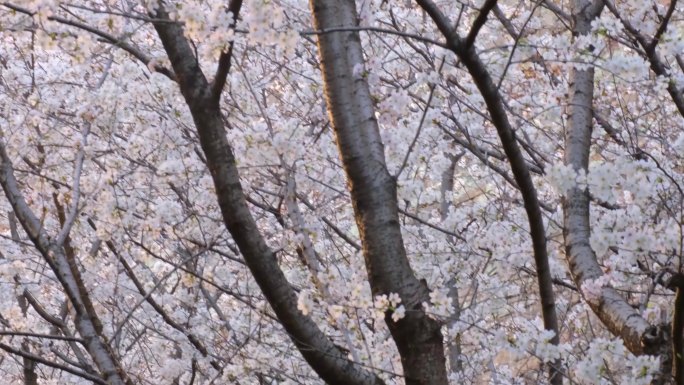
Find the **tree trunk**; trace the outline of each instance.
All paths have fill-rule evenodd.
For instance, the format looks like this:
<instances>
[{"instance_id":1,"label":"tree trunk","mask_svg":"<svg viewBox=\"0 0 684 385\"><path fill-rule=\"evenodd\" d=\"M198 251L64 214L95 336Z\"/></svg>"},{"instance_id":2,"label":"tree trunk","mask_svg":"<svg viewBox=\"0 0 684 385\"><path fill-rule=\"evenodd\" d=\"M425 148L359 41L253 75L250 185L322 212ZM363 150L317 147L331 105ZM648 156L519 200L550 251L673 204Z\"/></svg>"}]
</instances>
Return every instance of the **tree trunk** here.
<instances>
[{"instance_id":1,"label":"tree trunk","mask_svg":"<svg viewBox=\"0 0 684 385\"><path fill-rule=\"evenodd\" d=\"M395 178L389 173L385 163L384 150L368 85L360 71L364 68L364 61L358 32L330 32L320 34L318 42L327 103L346 174L350 183L350 189L356 222L361 236L364 257L373 295L398 293L406 310L406 316L397 322L392 321L390 313L386 314L386 321L401 356L406 385L434 385L447 384L446 362L441 331L441 323L427 316L421 304L429 301L429 290L425 282L417 279L409 264L404 246L399 222ZM314 0L310 2L313 12L315 28L320 31L332 28L356 27L358 18L354 0Z\"/></svg>"},{"instance_id":2,"label":"tree trunk","mask_svg":"<svg viewBox=\"0 0 684 385\"><path fill-rule=\"evenodd\" d=\"M664 365L669 365L668 350L669 344L667 331L650 325L616 290L610 287L603 287L597 299L588 299L589 305L611 333L622 338L626 347L635 355L646 354L661 355ZM576 186L567 191L563 201L565 248L571 274L578 288L582 288L583 283L600 277L604 274L590 245L590 197L587 188ZM588 171L593 118L594 68L580 69L572 68L570 75L570 83L569 122L565 139L565 163L577 171ZM602 1L575 0L573 4L573 35L577 37L591 32L591 22L600 15L603 7Z\"/></svg>"}]
</instances>

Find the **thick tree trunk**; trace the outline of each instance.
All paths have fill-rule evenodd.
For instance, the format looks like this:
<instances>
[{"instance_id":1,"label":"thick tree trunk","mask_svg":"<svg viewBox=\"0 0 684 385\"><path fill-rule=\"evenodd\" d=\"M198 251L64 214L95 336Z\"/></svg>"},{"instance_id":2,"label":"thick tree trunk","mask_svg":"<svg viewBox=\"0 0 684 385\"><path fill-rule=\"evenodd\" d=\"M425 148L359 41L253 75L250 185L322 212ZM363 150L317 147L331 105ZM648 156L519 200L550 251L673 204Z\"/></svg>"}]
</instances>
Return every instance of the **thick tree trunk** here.
<instances>
[{"instance_id":1,"label":"thick tree trunk","mask_svg":"<svg viewBox=\"0 0 684 385\"><path fill-rule=\"evenodd\" d=\"M355 215L362 241L363 251L372 291L374 295L398 293L406 310L406 317L395 323L388 313L386 320L401 356L406 384L434 385L447 384L446 362L440 323L428 317L422 307L422 302L429 302L429 290L425 282L417 279L409 264L404 246L399 223L395 178L389 173L385 162L384 151L367 82L362 75L364 61L358 32L332 32L319 35L319 49L327 102L343 163L349 181ZM356 27L358 18L353 0L312 0L311 5L316 30L345 27Z\"/></svg>"},{"instance_id":2,"label":"thick tree trunk","mask_svg":"<svg viewBox=\"0 0 684 385\"><path fill-rule=\"evenodd\" d=\"M665 365L669 365L667 331L650 325L616 290L610 287L604 287L597 298L588 300L589 305L611 333L622 338L626 347L635 355L646 354L661 355ZM590 199L588 190L584 187L575 186L567 192L563 202L564 220L564 236L566 252L571 274L578 288L582 288L583 283L600 277L604 274L590 245ZM570 75L569 123L565 139L565 163L577 171L588 171L593 119L594 69L590 67L582 70L572 69ZM578 36L591 32L591 22L600 15L603 5L602 1L576 0L573 3L573 35Z\"/></svg>"}]
</instances>

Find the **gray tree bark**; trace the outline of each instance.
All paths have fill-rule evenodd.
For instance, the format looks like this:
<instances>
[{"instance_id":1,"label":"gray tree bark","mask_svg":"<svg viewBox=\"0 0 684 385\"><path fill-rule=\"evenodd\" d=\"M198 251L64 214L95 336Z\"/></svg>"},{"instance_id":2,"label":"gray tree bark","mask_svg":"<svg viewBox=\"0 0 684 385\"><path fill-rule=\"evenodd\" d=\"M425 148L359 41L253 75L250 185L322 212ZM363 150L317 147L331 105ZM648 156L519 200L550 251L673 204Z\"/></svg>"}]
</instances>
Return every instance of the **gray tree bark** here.
<instances>
[{"instance_id":1,"label":"gray tree bark","mask_svg":"<svg viewBox=\"0 0 684 385\"><path fill-rule=\"evenodd\" d=\"M339 385L353 384L380 385L384 382L368 369L354 362L325 335L311 318L301 313L297 308L297 296L278 264L275 254L266 244L248 207L232 149L228 142L219 104L221 93L230 65L232 47L220 57L218 70L212 83L207 80L197 62L192 48L183 33L182 26L175 23L162 22L154 25L168 56L181 92L190 110L215 188L224 223L237 245L254 278L286 331L312 369L328 384ZM236 18L240 9L241 1L231 1L229 8ZM169 15L160 8L153 16L167 21Z\"/></svg>"},{"instance_id":2,"label":"gray tree bark","mask_svg":"<svg viewBox=\"0 0 684 385\"><path fill-rule=\"evenodd\" d=\"M660 356L661 360L661 373L653 379L653 384L669 383L672 361L670 346L670 334L665 328L650 325L613 287L603 287L597 299L592 298L587 301L592 309L609 331L623 340L626 347L635 355L647 354ZM563 200L564 226L564 243L571 274L578 288L582 288L583 283L603 276L603 271L597 261L597 257L590 244L590 196L587 187L575 186L568 191ZM565 143L565 163L577 171L588 172L594 112L592 107L594 96L594 68L580 69L572 68L570 75L569 125L566 132ZM574 0L572 4L572 30L574 37L590 33L592 21L600 15L604 5L603 0Z\"/></svg>"},{"instance_id":3,"label":"gray tree bark","mask_svg":"<svg viewBox=\"0 0 684 385\"><path fill-rule=\"evenodd\" d=\"M396 180L388 171L385 160L384 151L367 82L357 71L364 66L363 53L358 32L333 32L318 35L318 43L327 104L350 189L355 216L362 242L363 253L373 295L398 293L406 310L406 317L395 323L390 314L386 314L386 321L400 354L406 383L410 385L434 385L447 384L446 362L440 323L427 315L422 308L422 302L429 302L429 290L425 282L417 279L408 261L402 238L398 214ZM320 30L358 26L357 13L354 0L312 0L310 4L313 12L315 29Z\"/></svg>"},{"instance_id":4,"label":"gray tree bark","mask_svg":"<svg viewBox=\"0 0 684 385\"><path fill-rule=\"evenodd\" d=\"M587 189L576 186L568 191L563 201L564 221L564 236L566 252L572 276L579 289L585 281L602 277L603 272L597 261L596 255L590 245L590 197ZM582 70L572 69L570 76L569 124L565 139L565 163L577 171L588 172L593 117L594 68L590 67ZM656 330L628 304L626 300L613 288L606 287L601 290L599 299L588 301L592 309L613 334L621 337L630 351L635 354L654 354L662 342ZM603 6L602 1L576 0L573 2L572 25L574 37L590 33L592 20L599 16Z\"/></svg>"},{"instance_id":5,"label":"gray tree bark","mask_svg":"<svg viewBox=\"0 0 684 385\"><path fill-rule=\"evenodd\" d=\"M87 290L82 280L73 253L68 243L68 227L64 227L65 235L57 237L57 241L52 241L46 232L38 218L29 207L24 198L14 174L14 168L3 144L0 144L0 184L19 222L36 248L40 252L62 286L67 297L73 306L75 314L73 321L76 329L84 342L84 346L95 364L104 380L112 385L133 385L126 374L103 333L101 323L93 307Z\"/></svg>"}]
</instances>

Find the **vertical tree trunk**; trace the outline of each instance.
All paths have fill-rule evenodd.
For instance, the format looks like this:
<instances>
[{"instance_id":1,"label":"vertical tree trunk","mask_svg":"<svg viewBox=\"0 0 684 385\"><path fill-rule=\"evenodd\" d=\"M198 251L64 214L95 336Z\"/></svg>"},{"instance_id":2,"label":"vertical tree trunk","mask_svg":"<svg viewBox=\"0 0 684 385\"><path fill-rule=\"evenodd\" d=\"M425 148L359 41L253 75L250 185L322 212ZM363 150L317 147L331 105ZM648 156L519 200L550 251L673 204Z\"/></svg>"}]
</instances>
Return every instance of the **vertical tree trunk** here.
<instances>
[{"instance_id":1,"label":"vertical tree trunk","mask_svg":"<svg viewBox=\"0 0 684 385\"><path fill-rule=\"evenodd\" d=\"M616 290L610 287L603 287L598 298L588 300L589 305L611 333L622 338L626 347L635 355L648 354L661 356L663 368L670 366L668 332L650 325ZM604 273L590 244L590 198L588 188L575 186L566 193L563 202L564 224L564 243L571 274L579 289L586 281L600 278ZM588 172L593 123L594 75L593 67L580 70L573 68L570 74L570 83L569 122L565 139L565 164L570 166L576 171ZM590 33L592 21L599 16L603 8L603 2L599 0L573 0L572 26L573 36L578 36ZM665 368L661 375L669 377L669 370ZM666 380L662 377L655 380L654 383L662 383Z\"/></svg>"},{"instance_id":2,"label":"vertical tree trunk","mask_svg":"<svg viewBox=\"0 0 684 385\"><path fill-rule=\"evenodd\" d=\"M360 40L358 32L331 32L320 34L318 40L327 104L347 177L349 181L356 221L361 237L364 257L373 295L398 293L406 310L406 317L395 323L387 313L386 321L400 353L406 382L411 385L436 385L447 384L446 362L440 323L428 317L421 304L429 301L429 290L425 282L417 279L409 264L404 246L399 222L395 178L389 173L385 163L384 150L368 85L361 73L364 63ZM315 29L322 31L331 28L356 27L358 18L354 0L312 0L310 4L313 11Z\"/></svg>"},{"instance_id":3,"label":"vertical tree trunk","mask_svg":"<svg viewBox=\"0 0 684 385\"><path fill-rule=\"evenodd\" d=\"M454 175L457 163L463 153L459 155L444 154L449 158L449 166L442 173L440 193L440 217L443 221L448 217L449 210L452 205L452 198L454 183ZM448 368L450 374L456 374L462 372L462 361L460 356L462 352L460 337L450 341L446 341L446 348L448 360ZM454 308L454 312L446 321L446 327L451 328L459 321L461 312L459 300L459 291L457 286L456 277L452 277L447 283L449 291L448 296L452 301ZM448 243L453 244L457 241L455 237L449 236Z\"/></svg>"}]
</instances>

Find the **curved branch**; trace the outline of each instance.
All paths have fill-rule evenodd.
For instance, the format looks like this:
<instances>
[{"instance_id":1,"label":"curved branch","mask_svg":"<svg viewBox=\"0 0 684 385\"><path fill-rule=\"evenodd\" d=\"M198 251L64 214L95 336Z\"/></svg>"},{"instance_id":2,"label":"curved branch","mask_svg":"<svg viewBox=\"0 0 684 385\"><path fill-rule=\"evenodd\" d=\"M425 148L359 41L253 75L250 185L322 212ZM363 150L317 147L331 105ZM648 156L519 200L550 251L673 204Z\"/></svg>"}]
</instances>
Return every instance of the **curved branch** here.
<instances>
[{"instance_id":1,"label":"curved branch","mask_svg":"<svg viewBox=\"0 0 684 385\"><path fill-rule=\"evenodd\" d=\"M215 188L217 198L225 226L232 236L253 276L284 328L305 359L324 381L331 384L379 385L384 383L373 372L352 361L326 336L309 316L300 312L297 307L297 297L279 265L274 251L268 247L248 207L233 151L227 139L219 102L195 58L193 49L185 37L181 26L169 23L155 23L155 28L177 76L181 92L190 110ZM168 20L168 15L162 7L152 17Z\"/></svg>"},{"instance_id":2,"label":"curved branch","mask_svg":"<svg viewBox=\"0 0 684 385\"><path fill-rule=\"evenodd\" d=\"M651 41L645 36L625 18L619 12L613 3L609 0L602 0L605 5L616 18L618 18L625 28L626 31L637 41L644 51L642 54L649 63L652 71L659 76L668 77L668 68L657 53L656 48L660 38L657 36ZM671 97L680 114L684 117L684 94L677 88L676 81L670 80L668 83L667 90ZM657 33L663 34L667 25L667 20L664 20ZM676 4L676 0L672 0L670 7Z\"/></svg>"},{"instance_id":3,"label":"curved branch","mask_svg":"<svg viewBox=\"0 0 684 385\"><path fill-rule=\"evenodd\" d=\"M597 299L588 301L590 306L610 332L622 338L626 347L634 354L661 354L665 345L665 336L661 330L653 327L612 287L603 287ZM587 189L576 186L569 190L563 200L564 224L564 238L566 254L573 279L581 290L584 283L601 277L604 273L590 244L590 195ZM570 82L569 122L565 139L565 163L577 171L588 172L594 113L592 106L594 90L594 68L590 67L586 69L571 69ZM573 6L573 36L579 36L589 33L591 29L591 22L600 15L603 5L600 0L592 3L588 0L575 0Z\"/></svg>"},{"instance_id":4,"label":"curved branch","mask_svg":"<svg viewBox=\"0 0 684 385\"><path fill-rule=\"evenodd\" d=\"M119 38L86 24L56 16L49 16L48 20L57 22L66 25L74 27L93 34L101 38L105 41L124 50L140 61L143 64L149 67L152 59L132 45ZM32 17L35 13L27 9L8 3L3 3L2 5L12 10ZM174 73L167 68L160 65L154 65L154 70L172 80L176 81Z\"/></svg>"},{"instance_id":5,"label":"curved branch","mask_svg":"<svg viewBox=\"0 0 684 385\"><path fill-rule=\"evenodd\" d=\"M546 245L546 233L540 204L534 184L526 161L518 145L515 132L508 119L504 103L498 89L491 76L472 45L467 45L458 35L456 29L451 27L449 20L431 0L417 0L418 4L429 14L446 39L450 49L457 55L468 70L486 105L501 142L515 180L521 193L530 228L540 296L542 308L542 315L545 329L554 331L555 335L550 342L557 345L559 341L559 331L555 303L554 292ZM548 366L551 384L562 384L561 363L557 361Z\"/></svg>"}]
</instances>

